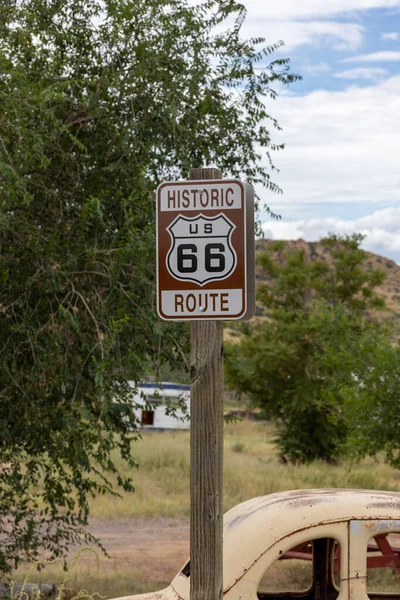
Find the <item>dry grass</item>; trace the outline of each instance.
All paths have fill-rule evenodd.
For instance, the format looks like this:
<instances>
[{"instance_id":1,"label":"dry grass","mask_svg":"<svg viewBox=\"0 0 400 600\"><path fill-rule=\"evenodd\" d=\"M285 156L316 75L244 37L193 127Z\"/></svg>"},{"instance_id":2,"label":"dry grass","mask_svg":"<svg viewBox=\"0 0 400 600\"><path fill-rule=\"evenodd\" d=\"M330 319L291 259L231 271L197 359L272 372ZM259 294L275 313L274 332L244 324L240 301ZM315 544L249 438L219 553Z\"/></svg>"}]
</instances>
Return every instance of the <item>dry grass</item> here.
<instances>
[{"instance_id":1,"label":"dry grass","mask_svg":"<svg viewBox=\"0 0 400 600\"><path fill-rule=\"evenodd\" d=\"M283 591L288 592L304 592L310 588L313 581L312 562L300 560L277 561L265 574L261 580L258 589L259 592L270 593L278 593Z\"/></svg>"},{"instance_id":2,"label":"dry grass","mask_svg":"<svg viewBox=\"0 0 400 600\"><path fill-rule=\"evenodd\" d=\"M63 600L73 598L78 590L85 591L90 595L94 596L93 600L102 600L102 598L115 598L126 595L146 593L160 588L160 584L148 583L143 583L140 572L134 568L121 568L116 564L105 569L102 561L97 564L92 560L86 560L84 552L75 566L70 566L67 573L63 568L63 563L59 560L51 564L46 564L42 571L33 570L27 580L32 583L50 583L60 587L64 581L67 593L62 596ZM21 582L26 578L28 567L22 567L13 573L13 581Z\"/></svg>"},{"instance_id":3,"label":"dry grass","mask_svg":"<svg viewBox=\"0 0 400 600\"><path fill-rule=\"evenodd\" d=\"M224 486L224 500L225 510L251 497L292 489L334 487L400 490L400 473L387 465L365 461L360 464L343 463L337 466L318 463L302 466L284 465L280 463L272 442L273 430L269 424L247 420L225 425ZM135 494L122 494L121 498L98 497L91 502L91 516L101 518L112 518L138 516L156 516L160 515L189 517L189 453L190 433L185 431L170 432L144 432L142 440L135 445L134 454L140 466L133 474L136 490Z\"/></svg>"},{"instance_id":4,"label":"dry grass","mask_svg":"<svg viewBox=\"0 0 400 600\"><path fill-rule=\"evenodd\" d=\"M393 569L389 567L379 569L369 569L367 573L367 593L396 593L398 596L400 589L400 575L397 569Z\"/></svg>"}]
</instances>

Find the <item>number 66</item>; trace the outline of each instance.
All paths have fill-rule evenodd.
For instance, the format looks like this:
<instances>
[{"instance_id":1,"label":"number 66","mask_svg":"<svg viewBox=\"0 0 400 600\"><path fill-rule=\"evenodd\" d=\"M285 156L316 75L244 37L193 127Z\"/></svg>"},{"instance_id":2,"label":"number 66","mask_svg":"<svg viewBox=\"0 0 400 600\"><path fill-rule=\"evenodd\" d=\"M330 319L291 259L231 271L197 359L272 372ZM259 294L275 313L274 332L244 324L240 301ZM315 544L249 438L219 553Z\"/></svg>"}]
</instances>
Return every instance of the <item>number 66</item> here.
<instances>
[{"instance_id":1,"label":"number 66","mask_svg":"<svg viewBox=\"0 0 400 600\"><path fill-rule=\"evenodd\" d=\"M225 267L225 246L221 243L209 243L205 245L204 252L204 262L205 270L210 273L219 273L224 271ZM198 249L196 245L192 243L185 244L180 244L177 249L177 268L180 273L195 273L198 268L198 262L197 253Z\"/></svg>"}]
</instances>

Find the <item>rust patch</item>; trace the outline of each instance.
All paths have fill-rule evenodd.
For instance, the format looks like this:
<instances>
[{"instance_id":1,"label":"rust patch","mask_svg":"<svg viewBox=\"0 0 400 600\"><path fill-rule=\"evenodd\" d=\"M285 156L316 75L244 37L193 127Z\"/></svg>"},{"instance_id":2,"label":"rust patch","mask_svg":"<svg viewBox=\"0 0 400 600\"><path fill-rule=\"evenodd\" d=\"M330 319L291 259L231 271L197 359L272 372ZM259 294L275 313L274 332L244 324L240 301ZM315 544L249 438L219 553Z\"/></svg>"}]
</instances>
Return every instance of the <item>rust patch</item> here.
<instances>
[{"instance_id":1,"label":"rust patch","mask_svg":"<svg viewBox=\"0 0 400 600\"><path fill-rule=\"evenodd\" d=\"M338 490L332 489L326 490L296 490L291 492L272 494L268 496L262 496L253 500L248 503L244 503L241 514L239 514L230 520L225 522L225 528L229 530L253 515L260 511L278 504L290 509L294 509L301 508L305 506L313 507L330 499L328 494L337 495ZM253 505L253 508L247 507L249 504Z\"/></svg>"},{"instance_id":2,"label":"rust patch","mask_svg":"<svg viewBox=\"0 0 400 600\"><path fill-rule=\"evenodd\" d=\"M292 509L302 508L307 506L312 507L324 502L328 502L338 500L341 496L346 494L359 495L364 495L368 492L372 498L376 498L377 501L369 504L366 508L400 508L400 493L396 492L388 492L384 491L377 494L367 490L330 488L317 490L313 489L307 490L296 490L288 492L275 493L267 496L263 496L244 503L242 508L242 512L231 519L225 522L225 528L229 530L258 512L278 504L285 508ZM353 517L354 518L363 518L363 516Z\"/></svg>"},{"instance_id":3,"label":"rust patch","mask_svg":"<svg viewBox=\"0 0 400 600\"><path fill-rule=\"evenodd\" d=\"M397 501L383 501L379 502L379 501L371 503L367 505L367 508L383 508L394 509L398 508L400 511L400 498L398 498Z\"/></svg>"}]
</instances>

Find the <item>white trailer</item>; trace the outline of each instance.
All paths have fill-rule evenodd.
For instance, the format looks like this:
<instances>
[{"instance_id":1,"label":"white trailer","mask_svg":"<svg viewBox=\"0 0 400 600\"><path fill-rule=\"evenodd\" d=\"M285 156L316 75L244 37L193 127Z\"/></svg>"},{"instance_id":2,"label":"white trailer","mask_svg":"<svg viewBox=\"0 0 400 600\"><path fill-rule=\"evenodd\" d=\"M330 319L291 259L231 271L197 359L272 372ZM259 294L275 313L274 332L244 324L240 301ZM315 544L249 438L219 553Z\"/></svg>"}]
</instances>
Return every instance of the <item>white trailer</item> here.
<instances>
[{"instance_id":1,"label":"white trailer","mask_svg":"<svg viewBox=\"0 0 400 600\"><path fill-rule=\"evenodd\" d=\"M137 418L143 429L171 429L190 430L190 386L168 382L154 383L144 383L136 385L134 381L128 381L130 387L138 391L133 400L137 406L134 411ZM184 404L184 410L181 409L182 403ZM173 410L172 414L169 413Z\"/></svg>"}]
</instances>

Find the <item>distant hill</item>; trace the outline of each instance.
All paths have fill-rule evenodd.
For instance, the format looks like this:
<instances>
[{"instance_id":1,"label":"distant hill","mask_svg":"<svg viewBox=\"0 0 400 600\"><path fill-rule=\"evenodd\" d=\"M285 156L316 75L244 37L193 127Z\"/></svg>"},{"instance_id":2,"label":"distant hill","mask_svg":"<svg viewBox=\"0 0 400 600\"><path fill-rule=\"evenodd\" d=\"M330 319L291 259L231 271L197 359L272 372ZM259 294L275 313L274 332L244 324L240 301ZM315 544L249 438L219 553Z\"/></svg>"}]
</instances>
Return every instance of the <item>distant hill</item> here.
<instances>
[{"instance_id":1,"label":"distant hill","mask_svg":"<svg viewBox=\"0 0 400 600\"><path fill-rule=\"evenodd\" d=\"M389 259L370 252L366 252L367 258L365 265L366 269L376 269L378 268L384 272L386 276L382 285L375 289L384 299L389 310L379 314L379 317L395 320L400 319L400 266L393 261ZM284 242L284 250L277 252L277 257L279 261L284 261L284 254L287 249L300 250L304 250L307 257L311 260L321 260L328 261L332 260L329 250L325 248L318 242L307 242L301 239L296 241L288 241ZM256 241L256 253L267 249L277 242L275 240L261 239ZM256 283L266 283L266 278L262 269L256 266Z\"/></svg>"},{"instance_id":2,"label":"distant hill","mask_svg":"<svg viewBox=\"0 0 400 600\"><path fill-rule=\"evenodd\" d=\"M374 311L370 314L382 321L387 321L400 322L400 266L393 261L389 259L370 252L366 252L367 256L365 263L365 269L379 269L384 271L386 277L382 285L375 289L384 299L388 310L382 311ZM304 250L307 257L311 260L317 260L331 261L332 257L329 250L323 247L321 243L317 242L308 242L301 239L295 241L286 241L282 250L278 251L276 256L282 263L287 249L300 250ZM238 329L238 323L234 321L229 321L225 323L224 332L224 340L227 342L235 342L239 341L241 334ZM261 239L255 241L256 253L268 249L272 245L277 243L277 240ZM256 315L251 322L261 321L268 317L264 307L257 303L256 308ZM256 285L268 282L267 278L262 268L256 265ZM399 334L397 332L393 338L400 342Z\"/></svg>"}]
</instances>

